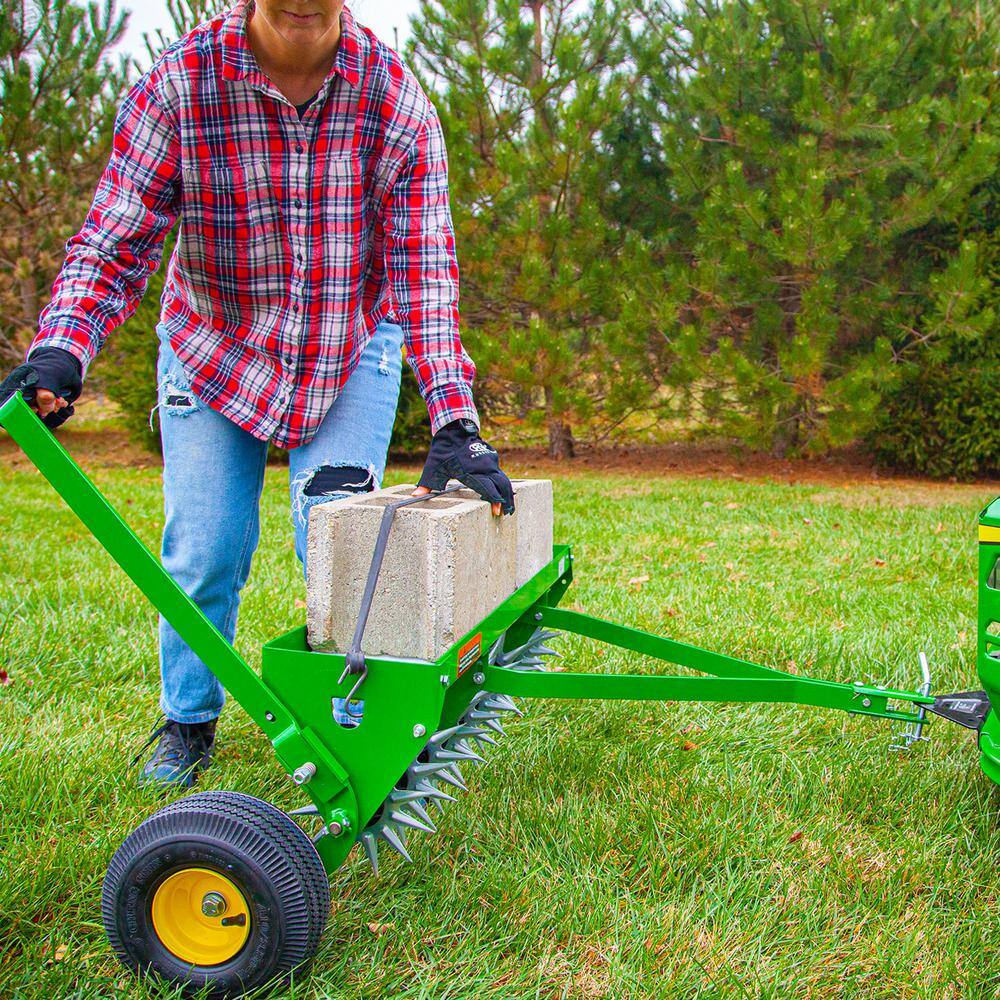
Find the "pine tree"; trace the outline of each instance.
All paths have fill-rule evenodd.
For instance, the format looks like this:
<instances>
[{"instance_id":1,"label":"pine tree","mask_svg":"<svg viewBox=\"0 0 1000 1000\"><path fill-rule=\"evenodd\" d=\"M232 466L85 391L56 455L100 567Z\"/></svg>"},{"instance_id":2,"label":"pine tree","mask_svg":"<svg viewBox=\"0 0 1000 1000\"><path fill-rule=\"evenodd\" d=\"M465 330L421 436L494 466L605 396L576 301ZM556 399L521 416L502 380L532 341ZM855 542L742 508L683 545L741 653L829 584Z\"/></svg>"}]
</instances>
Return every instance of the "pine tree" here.
<instances>
[{"instance_id":1,"label":"pine tree","mask_svg":"<svg viewBox=\"0 0 1000 1000\"><path fill-rule=\"evenodd\" d=\"M172 31L168 32L158 29L152 34L144 34L144 41L148 57L151 62L156 60L164 49L202 22L210 19L219 12L222 7L220 0L167 0L167 12L171 21Z\"/></svg>"},{"instance_id":2,"label":"pine tree","mask_svg":"<svg viewBox=\"0 0 1000 1000\"><path fill-rule=\"evenodd\" d=\"M731 433L777 452L816 451L855 439L874 419L882 393L894 375L894 355L925 332L913 327L915 301L925 287L927 254L909 252L916 234L955 222L973 191L993 171L998 151L997 81L998 19L996 6L934 0L647 0L632 49L646 77L644 112L676 204L672 219L689 218L689 228L674 226L664 244L664 290L676 303L678 322L670 332L676 383L688 386L709 417ZM949 281L961 280L969 269L950 273Z\"/></svg>"},{"instance_id":3,"label":"pine tree","mask_svg":"<svg viewBox=\"0 0 1000 1000\"><path fill-rule=\"evenodd\" d=\"M0 7L0 360L9 365L20 360L37 327L38 316L64 257L64 242L82 220L107 157L109 136L116 106L127 85L127 60L112 61L110 50L124 32L125 19L112 2L82 4L69 0L6 0Z\"/></svg>"},{"instance_id":4,"label":"pine tree","mask_svg":"<svg viewBox=\"0 0 1000 1000\"><path fill-rule=\"evenodd\" d=\"M550 455L572 457L576 425L610 428L647 402L659 378L658 347L661 343L656 310L642 300L647 262L641 237L602 212L604 190L611 182L600 156L605 127L619 119L631 80L621 47L629 6L624 0L583 4L568 0L424 0L414 21L410 56L441 117L449 149L451 192L462 278L463 335L480 369L480 402L492 417L522 417L547 433Z\"/></svg>"}]
</instances>

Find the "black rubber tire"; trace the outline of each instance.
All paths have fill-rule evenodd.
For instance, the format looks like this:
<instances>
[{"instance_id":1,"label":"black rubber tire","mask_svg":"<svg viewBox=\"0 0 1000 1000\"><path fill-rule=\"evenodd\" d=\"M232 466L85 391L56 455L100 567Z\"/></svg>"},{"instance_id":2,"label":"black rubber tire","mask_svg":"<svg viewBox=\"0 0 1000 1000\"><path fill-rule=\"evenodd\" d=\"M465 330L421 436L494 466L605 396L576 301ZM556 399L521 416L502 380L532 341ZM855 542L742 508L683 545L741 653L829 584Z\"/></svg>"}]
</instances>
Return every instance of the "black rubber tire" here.
<instances>
[{"instance_id":1,"label":"black rubber tire","mask_svg":"<svg viewBox=\"0 0 1000 1000\"><path fill-rule=\"evenodd\" d=\"M312 841L292 819L263 800L234 792L212 791L187 796L161 809L143 823L125 840L110 861L102 892L102 919L112 948L124 964L137 973L151 972L193 991L208 986L211 997L237 996L270 982L286 981L292 971L307 964L315 954L330 911L329 879ZM217 870L239 886L250 907L250 935L240 952L228 962L214 966L190 966L166 949L153 928L150 913L154 892L169 875L181 869L194 866Z\"/></svg>"}]
</instances>

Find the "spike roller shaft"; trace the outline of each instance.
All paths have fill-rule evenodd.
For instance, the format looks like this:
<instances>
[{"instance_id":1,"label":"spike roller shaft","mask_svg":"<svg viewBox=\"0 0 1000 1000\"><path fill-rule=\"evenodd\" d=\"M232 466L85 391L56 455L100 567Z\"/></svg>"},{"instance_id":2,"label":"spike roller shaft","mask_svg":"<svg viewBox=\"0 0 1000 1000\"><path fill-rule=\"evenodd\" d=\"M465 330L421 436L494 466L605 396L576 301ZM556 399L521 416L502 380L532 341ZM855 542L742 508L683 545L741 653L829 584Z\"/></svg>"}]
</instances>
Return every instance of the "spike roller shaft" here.
<instances>
[{"instance_id":1,"label":"spike roller shaft","mask_svg":"<svg viewBox=\"0 0 1000 1000\"><path fill-rule=\"evenodd\" d=\"M428 810L432 804L441 813L447 803L457 801L452 792L468 790L458 765L486 763L480 752L497 746L495 735L505 735L500 721L505 715L524 716L513 699L505 695L480 691L471 699L456 725L440 730L433 734L381 805L372 821L357 836L374 871L378 872L380 840L407 861L412 860L407 849L407 834L413 830L434 834L437 829ZM559 654L544 644L556 634L538 629L529 641L509 653L503 651L504 635L499 638L490 650L489 663L501 663L509 669L535 671L543 669L541 656Z\"/></svg>"}]
</instances>

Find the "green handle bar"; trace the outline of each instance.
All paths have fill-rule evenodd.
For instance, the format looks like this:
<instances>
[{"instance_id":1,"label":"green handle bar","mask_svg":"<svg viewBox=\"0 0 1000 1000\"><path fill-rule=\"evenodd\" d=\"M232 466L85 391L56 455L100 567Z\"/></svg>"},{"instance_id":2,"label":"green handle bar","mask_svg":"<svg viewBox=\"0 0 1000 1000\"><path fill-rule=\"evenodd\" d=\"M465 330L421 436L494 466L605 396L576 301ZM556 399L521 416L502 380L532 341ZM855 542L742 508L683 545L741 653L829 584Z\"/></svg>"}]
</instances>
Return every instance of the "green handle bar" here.
<instances>
[{"instance_id":1,"label":"green handle bar","mask_svg":"<svg viewBox=\"0 0 1000 1000\"><path fill-rule=\"evenodd\" d=\"M6 430L57 492L114 560L253 718L270 735L293 726L292 716L235 649L170 575L157 558L136 535L26 402L20 392L16 392L0 406L0 425Z\"/></svg>"}]
</instances>

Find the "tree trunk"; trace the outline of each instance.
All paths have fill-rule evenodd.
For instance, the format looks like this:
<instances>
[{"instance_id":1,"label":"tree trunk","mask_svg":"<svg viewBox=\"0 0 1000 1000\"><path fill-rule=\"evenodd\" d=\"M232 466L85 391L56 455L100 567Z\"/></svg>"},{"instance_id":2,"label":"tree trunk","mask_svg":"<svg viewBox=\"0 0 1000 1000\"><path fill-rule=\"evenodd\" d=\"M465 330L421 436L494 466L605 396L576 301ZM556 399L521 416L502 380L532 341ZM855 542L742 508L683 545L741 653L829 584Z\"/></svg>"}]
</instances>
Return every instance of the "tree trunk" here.
<instances>
[{"instance_id":1,"label":"tree trunk","mask_svg":"<svg viewBox=\"0 0 1000 1000\"><path fill-rule=\"evenodd\" d=\"M565 460L572 459L575 455L575 443L569 423L564 420L562 416L553 413L553 393L551 388L546 386L544 391L547 417L547 427L549 443L548 448L549 457L559 460Z\"/></svg>"},{"instance_id":2,"label":"tree trunk","mask_svg":"<svg viewBox=\"0 0 1000 1000\"><path fill-rule=\"evenodd\" d=\"M793 403L790 407L779 407L779 418L777 427L771 441L771 455L776 458L782 459L787 457L790 452L797 450L800 444L800 437L801 415L797 403Z\"/></svg>"},{"instance_id":3,"label":"tree trunk","mask_svg":"<svg viewBox=\"0 0 1000 1000\"><path fill-rule=\"evenodd\" d=\"M575 443L570 425L560 419L553 419L548 422L548 432L549 440L548 453L549 457L559 460L568 460L575 457Z\"/></svg>"}]
</instances>

